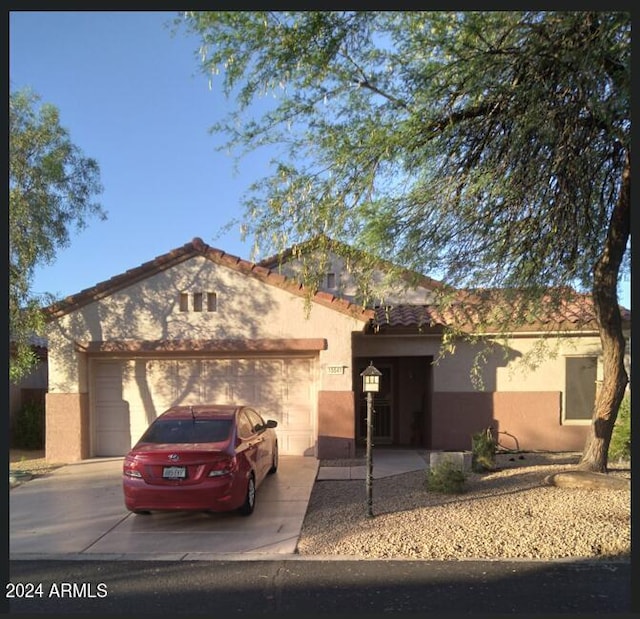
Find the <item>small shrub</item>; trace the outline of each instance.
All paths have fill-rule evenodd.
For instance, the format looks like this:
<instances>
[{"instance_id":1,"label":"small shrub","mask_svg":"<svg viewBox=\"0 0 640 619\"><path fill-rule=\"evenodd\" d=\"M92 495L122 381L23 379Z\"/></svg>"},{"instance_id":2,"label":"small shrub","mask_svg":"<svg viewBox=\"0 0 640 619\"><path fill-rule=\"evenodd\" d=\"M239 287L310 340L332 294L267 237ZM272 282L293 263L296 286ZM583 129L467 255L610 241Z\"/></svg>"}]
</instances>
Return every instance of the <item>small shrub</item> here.
<instances>
[{"instance_id":1,"label":"small shrub","mask_svg":"<svg viewBox=\"0 0 640 619\"><path fill-rule=\"evenodd\" d=\"M27 403L18 410L14 418L12 443L15 448L26 449L43 449L45 432L44 427L44 410L42 406L36 403Z\"/></svg>"},{"instance_id":2,"label":"small shrub","mask_svg":"<svg viewBox=\"0 0 640 619\"><path fill-rule=\"evenodd\" d=\"M448 460L444 460L427 471L426 485L428 490L439 493L454 494L464 493L465 489L466 476L463 470L459 468L456 464Z\"/></svg>"},{"instance_id":3,"label":"small shrub","mask_svg":"<svg viewBox=\"0 0 640 619\"><path fill-rule=\"evenodd\" d=\"M495 455L497 445L490 428L486 429L472 435L472 470L475 472L481 472L495 470Z\"/></svg>"},{"instance_id":4,"label":"small shrub","mask_svg":"<svg viewBox=\"0 0 640 619\"><path fill-rule=\"evenodd\" d=\"M613 430L609 447L608 460L626 460L631 458L631 431L630 408L630 395L627 393L624 397L619 408L617 418Z\"/></svg>"}]
</instances>

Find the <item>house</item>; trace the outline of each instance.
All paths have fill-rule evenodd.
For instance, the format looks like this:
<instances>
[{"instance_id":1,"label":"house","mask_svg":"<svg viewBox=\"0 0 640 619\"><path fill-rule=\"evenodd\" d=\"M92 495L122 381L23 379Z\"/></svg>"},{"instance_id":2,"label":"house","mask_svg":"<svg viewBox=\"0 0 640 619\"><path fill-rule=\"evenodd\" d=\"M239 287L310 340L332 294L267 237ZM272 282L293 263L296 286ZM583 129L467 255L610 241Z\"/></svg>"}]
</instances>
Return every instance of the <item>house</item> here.
<instances>
[{"instance_id":1,"label":"house","mask_svg":"<svg viewBox=\"0 0 640 619\"><path fill-rule=\"evenodd\" d=\"M449 318L429 303L440 282L424 277L388 293L384 307L362 307L345 263L336 255L306 310L307 293L296 277L297 259L294 253L253 263L211 247L197 237L189 243L48 307L49 385L46 402L46 455L49 460L74 461L91 457L124 455L153 419L171 405L204 402L242 402L254 405L266 417L278 420L280 452L326 458L352 458L366 435L366 402L361 389L361 373L371 362L381 371L381 388L374 398L374 445L415 446L433 450L470 449L472 434L491 426L505 447L524 450L582 450L590 421L597 380L601 378L601 344L587 297L554 315L537 318L510 338L507 357L496 352L483 367L483 390L476 389L470 377L476 351L473 343L460 340L453 355L440 356L443 327ZM536 371L517 371L518 361L557 325L566 330L562 338L554 337L557 355L543 359ZM470 329L478 299L466 295L456 309L468 312ZM630 315L624 311L625 328L630 332Z\"/></svg>"}]
</instances>

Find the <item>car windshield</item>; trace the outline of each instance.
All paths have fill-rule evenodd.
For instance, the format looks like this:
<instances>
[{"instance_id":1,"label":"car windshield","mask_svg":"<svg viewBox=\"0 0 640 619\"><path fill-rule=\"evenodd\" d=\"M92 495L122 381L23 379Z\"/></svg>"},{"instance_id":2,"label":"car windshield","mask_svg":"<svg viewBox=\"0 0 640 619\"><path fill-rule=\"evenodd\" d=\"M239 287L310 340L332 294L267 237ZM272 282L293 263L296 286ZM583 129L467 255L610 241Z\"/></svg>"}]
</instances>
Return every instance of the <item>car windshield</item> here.
<instances>
[{"instance_id":1,"label":"car windshield","mask_svg":"<svg viewBox=\"0 0 640 619\"><path fill-rule=\"evenodd\" d=\"M223 441L228 438L232 423L230 419L199 419L193 420L187 419L159 420L153 423L142 436L139 442L154 443L211 443Z\"/></svg>"}]
</instances>

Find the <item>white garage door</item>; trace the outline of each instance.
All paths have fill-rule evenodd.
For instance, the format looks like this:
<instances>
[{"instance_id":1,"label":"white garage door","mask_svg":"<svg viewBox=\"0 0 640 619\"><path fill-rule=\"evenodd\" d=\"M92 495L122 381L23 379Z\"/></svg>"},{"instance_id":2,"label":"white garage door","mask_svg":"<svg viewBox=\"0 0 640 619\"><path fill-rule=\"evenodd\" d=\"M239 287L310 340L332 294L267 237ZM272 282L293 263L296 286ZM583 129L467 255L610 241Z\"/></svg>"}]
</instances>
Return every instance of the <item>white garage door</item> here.
<instances>
[{"instance_id":1,"label":"white garage door","mask_svg":"<svg viewBox=\"0 0 640 619\"><path fill-rule=\"evenodd\" d=\"M313 455L316 435L315 412L315 357L310 357L265 358L189 359L161 359L93 360L92 368L93 380L92 396L94 456L122 456L138 439L152 420L170 406L181 404L216 403L240 403L253 406L266 418L277 420L280 452L286 455Z\"/></svg>"}]
</instances>

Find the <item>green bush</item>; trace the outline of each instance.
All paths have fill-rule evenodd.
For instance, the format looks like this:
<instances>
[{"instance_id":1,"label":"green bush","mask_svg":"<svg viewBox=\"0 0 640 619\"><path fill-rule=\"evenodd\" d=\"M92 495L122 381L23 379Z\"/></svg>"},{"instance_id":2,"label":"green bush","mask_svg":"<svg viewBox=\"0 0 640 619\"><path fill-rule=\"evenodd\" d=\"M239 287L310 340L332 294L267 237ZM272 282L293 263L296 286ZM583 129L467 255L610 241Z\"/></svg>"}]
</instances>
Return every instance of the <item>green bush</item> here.
<instances>
[{"instance_id":1,"label":"green bush","mask_svg":"<svg viewBox=\"0 0 640 619\"><path fill-rule=\"evenodd\" d=\"M35 403L27 403L18 410L14 418L12 442L13 447L23 449L43 449L45 433L44 426L45 412L43 406Z\"/></svg>"},{"instance_id":2,"label":"green bush","mask_svg":"<svg viewBox=\"0 0 640 619\"><path fill-rule=\"evenodd\" d=\"M427 474L426 485L428 490L439 493L454 494L464 493L465 489L466 476L463 470L456 464L448 460L445 460L427 470Z\"/></svg>"},{"instance_id":3,"label":"green bush","mask_svg":"<svg viewBox=\"0 0 640 619\"><path fill-rule=\"evenodd\" d=\"M495 469L495 455L497 445L490 428L486 429L472 435L472 470L475 472L483 472Z\"/></svg>"},{"instance_id":4,"label":"green bush","mask_svg":"<svg viewBox=\"0 0 640 619\"><path fill-rule=\"evenodd\" d=\"M612 461L617 460L626 460L631 458L631 440L630 395L627 393L624 397L622 402L619 408L617 418L613 430L607 458Z\"/></svg>"}]
</instances>

